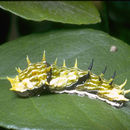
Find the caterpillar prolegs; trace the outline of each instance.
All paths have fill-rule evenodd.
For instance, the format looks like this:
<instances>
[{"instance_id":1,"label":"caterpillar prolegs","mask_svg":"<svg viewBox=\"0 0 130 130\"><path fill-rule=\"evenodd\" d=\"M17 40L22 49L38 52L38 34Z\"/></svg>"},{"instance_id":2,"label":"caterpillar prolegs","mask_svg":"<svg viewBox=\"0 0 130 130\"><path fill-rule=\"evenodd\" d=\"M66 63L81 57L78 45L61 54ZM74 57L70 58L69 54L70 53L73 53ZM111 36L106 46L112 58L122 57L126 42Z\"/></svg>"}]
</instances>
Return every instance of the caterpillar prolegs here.
<instances>
[{"instance_id":1,"label":"caterpillar prolegs","mask_svg":"<svg viewBox=\"0 0 130 130\"><path fill-rule=\"evenodd\" d=\"M106 102L111 105L114 106L119 107L123 105L126 101L130 101L125 96L126 94L130 92L130 88L129 90L125 90L123 89L127 81L127 80L122 84L120 85L114 84L113 81L115 77L116 73L114 72L113 76L108 80L104 79L104 75L106 71L107 66L99 76L91 72L93 65L93 59L90 65L86 71L79 69L77 65L77 59L76 59L74 67L68 68L66 66L65 61L64 59L63 66L61 67L57 66L57 60L52 64L51 65L46 62L45 55L45 51L41 62L35 63L31 63L27 55L27 59L28 66L26 69L22 70L19 68L17 68L18 74L15 78L11 78L7 77L7 78L10 82L12 86L10 90L14 91L20 96L24 97L28 97L36 95L38 95L45 92L54 93L67 93L72 94L76 93L80 96L84 96L86 95L91 98L96 98Z\"/></svg>"}]
</instances>

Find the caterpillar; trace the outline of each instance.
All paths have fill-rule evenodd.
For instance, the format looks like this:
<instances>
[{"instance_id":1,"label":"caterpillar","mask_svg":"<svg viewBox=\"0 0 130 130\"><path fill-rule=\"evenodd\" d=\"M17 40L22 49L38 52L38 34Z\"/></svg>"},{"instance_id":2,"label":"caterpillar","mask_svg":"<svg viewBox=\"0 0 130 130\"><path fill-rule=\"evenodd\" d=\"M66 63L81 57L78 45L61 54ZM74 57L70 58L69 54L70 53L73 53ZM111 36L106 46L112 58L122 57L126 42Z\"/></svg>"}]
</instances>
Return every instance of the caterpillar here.
<instances>
[{"instance_id":1,"label":"caterpillar","mask_svg":"<svg viewBox=\"0 0 130 130\"><path fill-rule=\"evenodd\" d=\"M92 73L92 69L94 60L93 61L93 58L91 63L86 71L79 69L77 63L77 59L76 59L74 67L68 68L66 67L65 60L63 62L63 66L61 67L57 66L57 58L53 64L48 64L45 57L45 52L44 50L42 61L37 63L31 63L27 55L27 60L28 66L26 69L22 70L20 68L16 68L17 72L18 70L18 75L14 78L7 77L11 84L12 88L9 89L15 92L20 96L23 97L28 97L38 95L45 92L63 94L61 93L75 94L75 93L79 95L79 96L83 96L87 95L90 98L99 99L106 102L111 105L117 107L121 107L126 102L130 100L125 97L126 94L130 92L130 88L129 90L125 90L123 89L126 84L127 80L122 84L120 85L114 84L114 80L116 73L115 71L113 75L110 79L111 80L107 80L103 77L107 69L107 66L100 75L95 75L97 74Z\"/></svg>"}]
</instances>

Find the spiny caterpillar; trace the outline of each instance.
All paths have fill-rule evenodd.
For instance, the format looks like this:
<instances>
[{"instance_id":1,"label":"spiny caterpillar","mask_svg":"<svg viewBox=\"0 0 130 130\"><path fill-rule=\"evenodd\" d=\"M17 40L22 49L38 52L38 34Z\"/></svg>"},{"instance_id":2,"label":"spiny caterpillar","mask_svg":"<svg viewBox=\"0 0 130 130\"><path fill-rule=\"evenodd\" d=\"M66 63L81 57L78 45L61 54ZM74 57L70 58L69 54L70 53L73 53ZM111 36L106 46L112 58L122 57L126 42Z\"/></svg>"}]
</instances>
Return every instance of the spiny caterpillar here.
<instances>
[{"instance_id":1,"label":"spiny caterpillar","mask_svg":"<svg viewBox=\"0 0 130 130\"><path fill-rule=\"evenodd\" d=\"M19 68L17 68L18 73L19 73L15 78L11 78L7 77L7 78L10 82L12 86L10 90L14 91L19 95L23 97L28 97L36 95L38 95L44 92L55 93L67 93L71 94L76 93L81 96L85 96L86 95L91 98L96 98L104 101L113 106L119 107L123 105L125 101L129 101L129 99L125 98L125 94L130 93L130 88L129 90L125 90L122 88L126 85L127 80L122 84L121 85L117 85L113 83L114 78L116 74L114 71L114 74L109 81L103 78L107 68L105 67L104 71L98 76L91 72L93 65L93 59L92 62L86 71L82 70L77 67L77 59L76 59L74 67L70 68L67 68L65 64L65 59L62 67L57 66L57 60L51 65L46 62L45 55L45 50L44 52L42 61L37 63L31 63L27 55L27 59L28 67L24 70L23 71Z\"/></svg>"}]
</instances>

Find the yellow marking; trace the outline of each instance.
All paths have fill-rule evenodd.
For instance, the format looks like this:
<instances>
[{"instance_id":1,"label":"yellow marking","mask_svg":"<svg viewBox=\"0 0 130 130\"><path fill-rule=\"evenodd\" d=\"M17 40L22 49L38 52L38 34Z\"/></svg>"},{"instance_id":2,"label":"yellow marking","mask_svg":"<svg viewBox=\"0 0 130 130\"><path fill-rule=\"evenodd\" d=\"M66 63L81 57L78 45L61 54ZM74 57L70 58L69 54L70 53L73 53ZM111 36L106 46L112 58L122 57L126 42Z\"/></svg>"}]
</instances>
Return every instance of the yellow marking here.
<instances>
[{"instance_id":1,"label":"yellow marking","mask_svg":"<svg viewBox=\"0 0 130 130\"><path fill-rule=\"evenodd\" d=\"M42 61L46 61L45 54L45 49L44 51Z\"/></svg>"},{"instance_id":2,"label":"yellow marking","mask_svg":"<svg viewBox=\"0 0 130 130\"><path fill-rule=\"evenodd\" d=\"M130 88L129 90L125 90L124 93L124 95L130 92Z\"/></svg>"},{"instance_id":3,"label":"yellow marking","mask_svg":"<svg viewBox=\"0 0 130 130\"><path fill-rule=\"evenodd\" d=\"M66 64L64 59L63 63L63 67L66 67Z\"/></svg>"},{"instance_id":4,"label":"yellow marking","mask_svg":"<svg viewBox=\"0 0 130 130\"><path fill-rule=\"evenodd\" d=\"M111 83L114 79L112 78L108 81Z\"/></svg>"},{"instance_id":5,"label":"yellow marking","mask_svg":"<svg viewBox=\"0 0 130 130\"><path fill-rule=\"evenodd\" d=\"M28 65L32 64L31 63L28 56L26 58Z\"/></svg>"},{"instance_id":6,"label":"yellow marking","mask_svg":"<svg viewBox=\"0 0 130 130\"><path fill-rule=\"evenodd\" d=\"M57 58L56 58L53 64L56 65L57 63Z\"/></svg>"},{"instance_id":7,"label":"yellow marking","mask_svg":"<svg viewBox=\"0 0 130 130\"><path fill-rule=\"evenodd\" d=\"M50 84L46 81L45 84L48 85Z\"/></svg>"},{"instance_id":8,"label":"yellow marking","mask_svg":"<svg viewBox=\"0 0 130 130\"><path fill-rule=\"evenodd\" d=\"M100 75L100 78L104 77L104 74L102 72Z\"/></svg>"},{"instance_id":9,"label":"yellow marking","mask_svg":"<svg viewBox=\"0 0 130 130\"><path fill-rule=\"evenodd\" d=\"M12 84L14 80L15 79L7 77L8 81L9 80Z\"/></svg>"},{"instance_id":10,"label":"yellow marking","mask_svg":"<svg viewBox=\"0 0 130 130\"><path fill-rule=\"evenodd\" d=\"M77 59L76 57L74 68L78 68Z\"/></svg>"},{"instance_id":11,"label":"yellow marking","mask_svg":"<svg viewBox=\"0 0 130 130\"><path fill-rule=\"evenodd\" d=\"M46 72L45 70L46 73L50 71L51 70L51 66L50 65L47 69L46 67Z\"/></svg>"},{"instance_id":12,"label":"yellow marking","mask_svg":"<svg viewBox=\"0 0 130 130\"><path fill-rule=\"evenodd\" d=\"M123 84L122 84L118 87L121 89L126 85L127 81L127 79L126 79Z\"/></svg>"},{"instance_id":13,"label":"yellow marking","mask_svg":"<svg viewBox=\"0 0 130 130\"><path fill-rule=\"evenodd\" d=\"M15 69L17 70L16 71L19 73L23 72L22 71L19 67Z\"/></svg>"}]
</instances>

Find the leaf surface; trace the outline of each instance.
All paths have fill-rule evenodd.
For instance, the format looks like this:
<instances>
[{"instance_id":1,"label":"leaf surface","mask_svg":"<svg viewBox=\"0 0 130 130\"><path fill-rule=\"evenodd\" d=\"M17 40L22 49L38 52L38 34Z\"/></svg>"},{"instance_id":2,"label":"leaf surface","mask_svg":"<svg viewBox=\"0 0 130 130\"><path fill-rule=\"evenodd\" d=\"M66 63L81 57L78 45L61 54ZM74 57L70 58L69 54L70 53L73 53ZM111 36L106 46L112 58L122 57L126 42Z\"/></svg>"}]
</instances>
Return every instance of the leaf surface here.
<instances>
[{"instance_id":1,"label":"leaf surface","mask_svg":"<svg viewBox=\"0 0 130 130\"><path fill-rule=\"evenodd\" d=\"M30 20L37 21L41 21L46 20L58 22L76 24L92 24L97 23L101 21L98 10L97 10L92 2L78 1L79 2L73 1L25 1L27 2L23 1L16 2L18 1L10 2L6 2L2 1L1 3L0 1L0 7L23 18Z\"/></svg>"},{"instance_id":2,"label":"leaf surface","mask_svg":"<svg viewBox=\"0 0 130 130\"><path fill-rule=\"evenodd\" d=\"M106 103L99 100L94 99L90 99L86 96L87 97L80 97L76 95L59 94L55 94L43 95L39 97L35 97L27 98L26 99L17 97L13 92L9 91L10 83L3 78L7 76L14 77L17 73L14 67L20 67L23 69L25 69L27 65L25 58L27 54L32 62L37 62L41 60L43 51L46 50L46 58L49 63L53 63L56 57L58 58L58 64L62 66L63 59L66 59L66 63L69 68L74 65L75 58L78 58L78 62L79 68L85 70L87 69L92 58L94 58L94 66L92 71L98 75L99 75L106 65L109 66L105 76L108 80L112 75L115 69L117 72L117 76L115 82L118 84L122 83L127 77L128 81L125 89L130 89L130 72L129 68L130 64L130 46L123 42L107 34L100 31L89 29L71 29L73 30L67 29L69 30L52 31L44 33L34 34L26 36L10 42L4 44L0 46L0 75L3 79L0 80L0 126L8 128L12 128L19 129L23 128L36 129L99 129L99 130L103 129L108 130L113 129L124 130L130 128L130 102L126 103L124 107L118 109L111 106ZM114 44L117 48L117 52L110 52L110 48ZM126 96L130 99L130 93Z\"/></svg>"}]
</instances>

